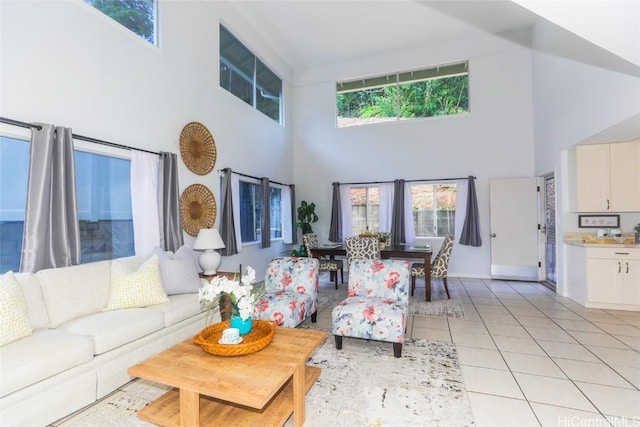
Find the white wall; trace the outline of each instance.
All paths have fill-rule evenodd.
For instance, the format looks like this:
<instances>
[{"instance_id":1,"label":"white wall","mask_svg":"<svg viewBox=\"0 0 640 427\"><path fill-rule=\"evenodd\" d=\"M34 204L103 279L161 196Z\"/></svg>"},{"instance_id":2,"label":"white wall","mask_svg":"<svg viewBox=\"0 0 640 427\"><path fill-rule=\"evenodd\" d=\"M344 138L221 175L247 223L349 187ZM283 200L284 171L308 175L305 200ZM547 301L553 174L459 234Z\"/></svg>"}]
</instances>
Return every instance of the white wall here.
<instances>
[{"instance_id":1,"label":"white wall","mask_svg":"<svg viewBox=\"0 0 640 427\"><path fill-rule=\"evenodd\" d=\"M298 200L315 201L320 221L313 227L323 241L327 239L330 220L332 182L353 182L403 179L421 179L475 176L480 212L483 246L478 248L457 245L450 266L450 275L478 277L490 277L489 180L495 178L533 176L534 166L531 78L531 55L530 50L487 36L474 39L362 59L336 65L301 76L297 75L294 100L296 111L294 118L294 175ZM435 65L469 59L470 81L470 113L466 115L336 129L335 123L335 81Z\"/></svg>"},{"instance_id":2,"label":"white wall","mask_svg":"<svg viewBox=\"0 0 640 427\"><path fill-rule=\"evenodd\" d=\"M533 56L534 130L536 153L536 175L556 171L557 219L557 262L558 292L566 296L578 295L582 290L566 289L567 277L574 273L565 266L566 253L562 241L564 232L589 232L577 227L577 213L571 213L569 205L570 191L574 191L569 185L567 151L570 147L606 130L614 134L617 125L633 128L634 117L640 117L640 73L628 74L553 54L553 49L547 49L554 43L544 25L536 25L533 34L534 52ZM630 232L635 224L640 223L640 213L623 213L620 218L623 232ZM632 132L626 132L630 140L640 136ZM600 142L616 142L606 141L600 137Z\"/></svg>"},{"instance_id":3,"label":"white wall","mask_svg":"<svg viewBox=\"0 0 640 427\"><path fill-rule=\"evenodd\" d=\"M66 0L41 2L0 1L1 77L0 111L3 117L29 122L38 121L71 127L78 134L150 150L179 152L179 134L187 122L198 121L205 125L214 136L218 156L214 171L206 176L195 175L180 162L179 178L181 190L194 183L202 183L212 190L220 207L218 170L225 167L256 176L267 176L276 181L288 183L293 181L291 132L219 87L219 43L218 28L221 21L284 80L285 105L291 105L291 71L255 31L224 2L160 1L159 47L155 47L83 2ZM276 243L270 250L259 250L254 246L246 246L240 255L223 259L222 270L235 270L240 263L254 266L260 275L269 257L282 253L282 244ZM291 111L286 111L285 122L291 122ZM187 235L185 241L191 245L193 238Z\"/></svg>"}]
</instances>

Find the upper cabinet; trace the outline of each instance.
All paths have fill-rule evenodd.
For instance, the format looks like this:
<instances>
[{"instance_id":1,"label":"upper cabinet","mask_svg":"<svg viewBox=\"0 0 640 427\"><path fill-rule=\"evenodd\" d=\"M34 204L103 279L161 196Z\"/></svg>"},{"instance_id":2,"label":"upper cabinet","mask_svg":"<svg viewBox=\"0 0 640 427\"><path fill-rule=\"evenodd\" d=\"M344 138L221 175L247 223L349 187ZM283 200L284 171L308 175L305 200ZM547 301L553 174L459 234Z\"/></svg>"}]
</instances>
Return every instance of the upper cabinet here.
<instances>
[{"instance_id":1,"label":"upper cabinet","mask_svg":"<svg viewBox=\"0 0 640 427\"><path fill-rule=\"evenodd\" d=\"M606 144L581 145L575 146L575 184L576 188L574 206L576 212L640 212L640 139L636 141Z\"/></svg>"}]
</instances>

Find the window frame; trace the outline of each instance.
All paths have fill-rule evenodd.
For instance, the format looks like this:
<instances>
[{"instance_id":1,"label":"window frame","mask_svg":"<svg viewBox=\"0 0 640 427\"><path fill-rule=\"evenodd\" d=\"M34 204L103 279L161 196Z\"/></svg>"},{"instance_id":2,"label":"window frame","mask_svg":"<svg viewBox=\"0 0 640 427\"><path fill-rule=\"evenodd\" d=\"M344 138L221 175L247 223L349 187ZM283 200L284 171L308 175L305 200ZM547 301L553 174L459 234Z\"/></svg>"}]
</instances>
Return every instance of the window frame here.
<instances>
[{"instance_id":1,"label":"window frame","mask_svg":"<svg viewBox=\"0 0 640 427\"><path fill-rule=\"evenodd\" d=\"M75 159L75 153L79 152L114 158L131 162L131 154L130 150L96 144L85 141L74 139L74 161ZM11 139L26 143L30 148L31 140L30 130L26 130L25 133L9 132L1 131L0 136L4 138ZM97 261L99 259L81 259L81 264ZM129 244L134 248L134 241L124 243ZM78 212L79 221L89 221L84 219L80 219L80 212ZM22 223L24 224L24 210ZM24 229L23 234L21 241L24 239ZM25 188L25 198L27 189ZM16 272L19 267L19 265L17 265ZM0 271L1 275L5 271ZM27 163L27 171L29 166ZM28 182L26 184L28 187ZM129 254L133 255L134 253Z\"/></svg>"},{"instance_id":2,"label":"window frame","mask_svg":"<svg viewBox=\"0 0 640 427\"><path fill-rule=\"evenodd\" d=\"M83 0L81 1L102 16L108 18L108 22L116 23L119 26L124 28L134 35L155 47L159 47L159 37L158 25L159 10L158 12L159 4L159 0L150 0L152 7L152 20L153 28L151 36L151 40L127 26L126 24L122 23L98 8L88 0Z\"/></svg>"},{"instance_id":3,"label":"window frame","mask_svg":"<svg viewBox=\"0 0 640 427\"><path fill-rule=\"evenodd\" d=\"M255 203L253 206L253 213L254 223L257 227L254 225L254 234L255 240L245 240L242 232L243 226L243 216L247 214L243 208L242 197L242 188L243 184L251 185L254 192L254 201L259 201L261 184L259 180L247 177L242 177L239 181L239 196L240 210L239 214L241 241L242 245L247 245L260 243L261 239L261 222L259 213L256 212ZM270 215L270 238L271 242L279 240L283 240L283 223L282 196L282 186L274 183L270 182L269 186L270 190L270 213L272 213L271 198L271 191L275 189L280 190L280 215L278 219L279 225L280 236L273 236L273 225L275 219L273 215Z\"/></svg>"},{"instance_id":4,"label":"window frame","mask_svg":"<svg viewBox=\"0 0 640 427\"><path fill-rule=\"evenodd\" d=\"M414 228L416 238L443 238L447 233L454 234L455 232L455 220L458 208L457 203L457 183L446 180L440 181L418 181L407 183L410 187L411 194L414 186L419 186L426 185L433 186L435 194L432 191L433 199L432 198L433 208L431 212L433 225L432 225L433 235L427 235L419 234L418 231L420 228L417 222L417 212L420 212L415 207L415 200L412 193L412 209L414 216ZM440 217L439 212L444 211L438 209L437 186L445 186L454 187L454 198L453 196L454 209L447 212L453 212L453 217L449 222L452 228L444 231L444 234L438 235L439 226L438 226Z\"/></svg>"},{"instance_id":5,"label":"window frame","mask_svg":"<svg viewBox=\"0 0 640 427\"><path fill-rule=\"evenodd\" d=\"M353 190L365 190L365 229L357 230L354 223L356 221L356 217L353 211L354 207L353 202L351 203L352 215L352 223L351 227L353 235L357 235L364 232L377 230L379 227L379 210L380 206L379 199L379 195L380 187L375 184L364 184L360 185L354 185L350 186L351 201L353 198ZM369 203L371 199L370 190L375 188L378 192L378 218L375 219L375 224L373 223L373 219L369 219L372 214L373 206L377 206Z\"/></svg>"},{"instance_id":6,"label":"window frame","mask_svg":"<svg viewBox=\"0 0 640 427\"><path fill-rule=\"evenodd\" d=\"M283 79L270 67L250 49L224 25L220 22L219 27L219 86L277 123L283 125L284 100L283 97ZM246 51L246 57L253 60L252 69L244 71L242 65L235 63L232 59L227 56L223 55L223 37L227 37L237 44L239 50ZM276 96L272 94L260 82L260 76L266 74L270 74L275 80L278 87L277 104L277 112L273 110L272 114L277 114L277 119L264 110L269 110L269 100L274 100ZM245 90L246 97L241 96L237 93L239 89L235 86L231 87L231 82L234 75L238 76L249 85ZM223 71L223 65L228 71ZM223 83L228 83L229 88ZM229 73L229 77L225 76Z\"/></svg>"},{"instance_id":7,"label":"window frame","mask_svg":"<svg viewBox=\"0 0 640 427\"><path fill-rule=\"evenodd\" d=\"M371 124L392 123L439 117L446 117L457 116L470 113L469 84L469 60L412 70L336 82L336 99L335 108L336 128L344 128ZM466 95L466 110L458 113L435 114L415 117L403 117L401 106L406 105L414 105L409 102L403 103L402 90L406 85L428 81L454 78L465 75L466 79L464 86ZM359 117L355 118L356 122L349 124L340 124L340 94L362 92L379 89L391 87L395 88L395 102L387 103L387 106L393 105L395 116L374 117L370 123L363 122L366 118Z\"/></svg>"}]
</instances>

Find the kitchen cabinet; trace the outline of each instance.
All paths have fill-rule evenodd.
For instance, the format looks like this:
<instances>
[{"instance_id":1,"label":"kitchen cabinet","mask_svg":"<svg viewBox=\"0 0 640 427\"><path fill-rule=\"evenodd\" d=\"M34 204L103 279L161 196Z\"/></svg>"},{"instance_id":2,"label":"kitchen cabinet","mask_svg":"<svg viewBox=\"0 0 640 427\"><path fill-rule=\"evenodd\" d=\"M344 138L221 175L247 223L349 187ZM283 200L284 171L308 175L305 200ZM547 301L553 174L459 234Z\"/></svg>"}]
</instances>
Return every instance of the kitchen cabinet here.
<instances>
[{"instance_id":1,"label":"kitchen cabinet","mask_svg":"<svg viewBox=\"0 0 640 427\"><path fill-rule=\"evenodd\" d=\"M635 141L606 144L580 145L576 146L575 157L576 179L576 198L575 207L577 212L640 212L640 140Z\"/></svg>"},{"instance_id":2,"label":"kitchen cabinet","mask_svg":"<svg viewBox=\"0 0 640 427\"><path fill-rule=\"evenodd\" d=\"M640 248L632 248L623 247L619 248L586 248L587 307L626 309L625 308L640 310Z\"/></svg>"}]
</instances>

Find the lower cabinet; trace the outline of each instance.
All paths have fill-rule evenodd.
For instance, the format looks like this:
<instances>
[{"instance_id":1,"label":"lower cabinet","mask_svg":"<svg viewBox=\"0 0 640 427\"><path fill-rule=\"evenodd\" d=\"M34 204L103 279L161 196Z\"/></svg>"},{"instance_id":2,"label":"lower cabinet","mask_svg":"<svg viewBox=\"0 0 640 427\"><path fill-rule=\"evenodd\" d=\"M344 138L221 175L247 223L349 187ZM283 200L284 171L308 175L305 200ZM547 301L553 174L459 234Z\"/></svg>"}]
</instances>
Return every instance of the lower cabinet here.
<instances>
[{"instance_id":1,"label":"lower cabinet","mask_svg":"<svg viewBox=\"0 0 640 427\"><path fill-rule=\"evenodd\" d=\"M612 304L608 308L631 309L640 310L640 248L586 248L587 289L587 306L605 308L604 304Z\"/></svg>"}]
</instances>

